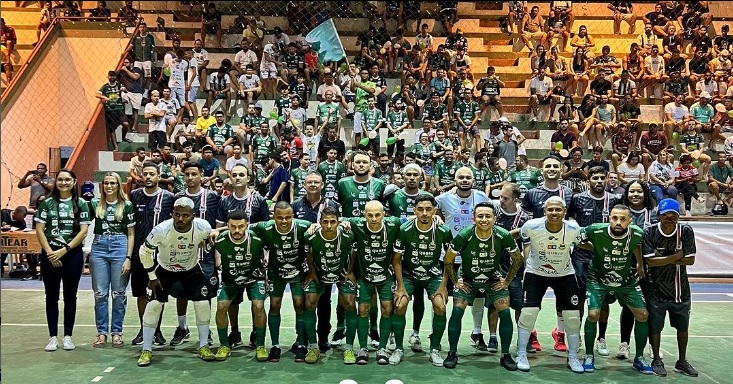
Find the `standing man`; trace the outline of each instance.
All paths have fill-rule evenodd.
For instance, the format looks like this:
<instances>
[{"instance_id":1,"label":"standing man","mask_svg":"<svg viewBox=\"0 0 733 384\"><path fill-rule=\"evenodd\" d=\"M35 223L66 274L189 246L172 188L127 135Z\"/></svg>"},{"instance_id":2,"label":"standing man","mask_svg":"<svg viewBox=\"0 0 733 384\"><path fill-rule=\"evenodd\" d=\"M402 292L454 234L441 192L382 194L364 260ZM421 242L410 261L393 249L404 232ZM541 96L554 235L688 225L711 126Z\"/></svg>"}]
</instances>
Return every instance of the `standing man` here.
<instances>
[{"instance_id":1,"label":"standing man","mask_svg":"<svg viewBox=\"0 0 733 384\"><path fill-rule=\"evenodd\" d=\"M117 150L116 134L115 132L118 126L122 125L122 137L124 142L131 142L127 137L129 126L127 118L124 112L125 106L125 102L122 96L122 86L117 80L117 71L108 71L108 83L104 84L99 90L96 97L102 101L104 105L107 143L107 147L115 151Z\"/></svg>"},{"instance_id":2,"label":"standing man","mask_svg":"<svg viewBox=\"0 0 733 384\"><path fill-rule=\"evenodd\" d=\"M268 166L271 171L269 175L262 181L266 184L269 183L269 192L267 195L267 199L275 202L283 201L290 202L290 188L287 169L282 164L281 155L279 152L270 154Z\"/></svg>"},{"instance_id":3,"label":"standing man","mask_svg":"<svg viewBox=\"0 0 733 384\"><path fill-rule=\"evenodd\" d=\"M329 148L326 152L326 159L320 162L317 168L317 171L321 176L324 183L324 187L323 192L326 198L333 199L338 199L338 194L337 190L339 181L346 176L346 168L344 164L336 159L338 152L336 148Z\"/></svg>"},{"instance_id":4,"label":"standing man","mask_svg":"<svg viewBox=\"0 0 733 384\"><path fill-rule=\"evenodd\" d=\"M367 108L367 99L370 97L374 97L376 90L376 83L372 82L369 77L369 70L365 67L360 70L358 82L356 78L351 81L351 91L355 93L355 108L356 110L354 114L354 142L355 144L360 142L363 130L363 126L362 122Z\"/></svg>"},{"instance_id":5,"label":"standing man","mask_svg":"<svg viewBox=\"0 0 733 384\"><path fill-rule=\"evenodd\" d=\"M359 153L354 156L353 165L354 176L340 179L337 184L338 200L342 207L342 213L343 217L359 217L363 216L367 202L375 200L381 201L386 184L383 180L371 176L372 167L371 160L368 155Z\"/></svg>"},{"instance_id":6,"label":"standing man","mask_svg":"<svg viewBox=\"0 0 733 384\"><path fill-rule=\"evenodd\" d=\"M387 208L391 216L399 217L403 222L407 221L408 217L413 216L417 197L429 193L419 188L422 177L422 169L416 164L412 163L407 165L402 169L402 174L405 186L391 194L387 199Z\"/></svg>"},{"instance_id":7,"label":"standing man","mask_svg":"<svg viewBox=\"0 0 733 384\"><path fill-rule=\"evenodd\" d=\"M38 207L39 201L41 198L52 192L55 184L55 180L47 174L47 165L43 163L39 163L35 170L29 171L20 180L17 187L20 189L30 188L30 195L29 208L34 210Z\"/></svg>"},{"instance_id":8,"label":"standing man","mask_svg":"<svg viewBox=\"0 0 733 384\"><path fill-rule=\"evenodd\" d=\"M160 96L158 90L153 90L150 94L150 98L151 102L146 104L144 111L144 116L148 121L148 127L149 137L148 141L149 149L159 149L164 144L168 142L166 135L167 130L165 117L167 112L167 105L160 102Z\"/></svg>"}]
</instances>

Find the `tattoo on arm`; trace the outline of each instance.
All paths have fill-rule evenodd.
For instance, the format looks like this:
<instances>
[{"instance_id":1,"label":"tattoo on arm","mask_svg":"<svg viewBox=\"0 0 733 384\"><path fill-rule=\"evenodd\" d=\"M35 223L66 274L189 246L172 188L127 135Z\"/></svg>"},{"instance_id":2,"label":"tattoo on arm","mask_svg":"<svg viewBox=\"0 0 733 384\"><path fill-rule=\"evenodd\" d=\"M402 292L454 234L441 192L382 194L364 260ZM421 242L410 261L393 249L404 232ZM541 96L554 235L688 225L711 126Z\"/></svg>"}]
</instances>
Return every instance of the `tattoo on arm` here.
<instances>
[{"instance_id":1,"label":"tattoo on arm","mask_svg":"<svg viewBox=\"0 0 733 384\"><path fill-rule=\"evenodd\" d=\"M445 274L448 279L455 285L456 284L458 280L456 272L453 263L448 263L446 264L445 265Z\"/></svg>"},{"instance_id":2,"label":"tattoo on arm","mask_svg":"<svg viewBox=\"0 0 733 384\"><path fill-rule=\"evenodd\" d=\"M522 256L518 249L511 253L511 255L512 263L509 271L506 277L507 280L511 281L515 276L518 270L519 269L523 262Z\"/></svg>"}]
</instances>

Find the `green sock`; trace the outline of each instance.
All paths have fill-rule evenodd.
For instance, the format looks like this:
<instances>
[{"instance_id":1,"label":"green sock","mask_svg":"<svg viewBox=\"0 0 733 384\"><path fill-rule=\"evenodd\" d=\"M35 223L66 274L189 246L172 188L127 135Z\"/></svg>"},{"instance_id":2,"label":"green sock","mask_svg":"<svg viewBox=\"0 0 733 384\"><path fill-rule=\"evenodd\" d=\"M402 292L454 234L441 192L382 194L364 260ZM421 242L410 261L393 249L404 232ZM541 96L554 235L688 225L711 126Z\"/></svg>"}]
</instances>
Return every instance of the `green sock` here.
<instances>
[{"instance_id":1,"label":"green sock","mask_svg":"<svg viewBox=\"0 0 733 384\"><path fill-rule=\"evenodd\" d=\"M370 330L378 331L379 327L378 318L379 313L378 308L379 303L377 306L372 305L370 308L369 316L370 324Z\"/></svg>"},{"instance_id":2,"label":"green sock","mask_svg":"<svg viewBox=\"0 0 733 384\"><path fill-rule=\"evenodd\" d=\"M406 323L406 318L405 314L400 315L398 314L394 314L392 320L392 330L394 333L396 348L402 350L404 349L404 338Z\"/></svg>"},{"instance_id":3,"label":"green sock","mask_svg":"<svg viewBox=\"0 0 733 384\"><path fill-rule=\"evenodd\" d=\"M340 305L337 305L336 308L337 326L337 330L343 330L345 327L345 312L344 308Z\"/></svg>"},{"instance_id":4,"label":"green sock","mask_svg":"<svg viewBox=\"0 0 733 384\"><path fill-rule=\"evenodd\" d=\"M256 338L256 346L264 346L265 344L266 329L265 327L257 328L256 326L255 330Z\"/></svg>"},{"instance_id":5,"label":"green sock","mask_svg":"<svg viewBox=\"0 0 733 384\"><path fill-rule=\"evenodd\" d=\"M316 336L316 314L314 310L305 310L302 317L303 319L303 326L305 335L309 344L315 343L317 339Z\"/></svg>"},{"instance_id":6,"label":"green sock","mask_svg":"<svg viewBox=\"0 0 733 384\"><path fill-rule=\"evenodd\" d=\"M381 349L385 348L389 338L389 336L392 330L392 317L381 316L379 323L379 331L380 335L379 348ZM403 324L403 334L404 332L404 322Z\"/></svg>"},{"instance_id":7,"label":"green sock","mask_svg":"<svg viewBox=\"0 0 733 384\"><path fill-rule=\"evenodd\" d=\"M438 350L440 347L441 340L445 331L447 320L446 315L439 315L435 314L433 318L432 333L430 343L430 349L434 349Z\"/></svg>"},{"instance_id":8,"label":"green sock","mask_svg":"<svg viewBox=\"0 0 733 384\"><path fill-rule=\"evenodd\" d=\"M457 346L461 332L462 320L465 310L460 308L457 306L453 306L451 316L448 325L448 329L449 347L451 352L457 352Z\"/></svg>"},{"instance_id":9,"label":"green sock","mask_svg":"<svg viewBox=\"0 0 733 384\"><path fill-rule=\"evenodd\" d=\"M513 322L510 310L508 308L499 312L499 334L501 341L501 349L502 354L509 352L509 348L511 344L513 332Z\"/></svg>"},{"instance_id":10,"label":"green sock","mask_svg":"<svg viewBox=\"0 0 733 384\"><path fill-rule=\"evenodd\" d=\"M648 322L641 322L636 319L634 329L636 349L636 353L635 357L643 356L648 337Z\"/></svg>"},{"instance_id":11,"label":"green sock","mask_svg":"<svg viewBox=\"0 0 733 384\"><path fill-rule=\"evenodd\" d=\"M424 289L420 288L415 290L413 297L413 330L419 330L424 316L425 310L425 298Z\"/></svg>"},{"instance_id":12,"label":"green sock","mask_svg":"<svg viewBox=\"0 0 733 384\"><path fill-rule=\"evenodd\" d=\"M346 344L353 346L359 322L358 319L356 309L352 309L354 310L345 311L346 331Z\"/></svg>"},{"instance_id":13,"label":"green sock","mask_svg":"<svg viewBox=\"0 0 733 384\"><path fill-rule=\"evenodd\" d=\"M268 326L270 330L272 344L275 346L279 345L279 336L280 332L281 316L280 314L275 315L271 313L268 317Z\"/></svg>"},{"instance_id":14,"label":"green sock","mask_svg":"<svg viewBox=\"0 0 733 384\"><path fill-rule=\"evenodd\" d=\"M584 338L585 336L585 350L586 354L590 355L594 355L594 343L596 339L597 331L597 322L592 322L586 318L584 329L585 333Z\"/></svg>"},{"instance_id":15,"label":"green sock","mask_svg":"<svg viewBox=\"0 0 733 384\"><path fill-rule=\"evenodd\" d=\"M304 324L303 315L301 312L299 315L297 312L295 316L296 320L296 338L299 346L300 345L305 345L306 339L305 341L306 335L304 329Z\"/></svg>"},{"instance_id":16,"label":"green sock","mask_svg":"<svg viewBox=\"0 0 733 384\"><path fill-rule=\"evenodd\" d=\"M369 331L369 318L362 316L358 316L358 329L357 327L359 343L361 348L368 348L368 342L367 342Z\"/></svg>"},{"instance_id":17,"label":"green sock","mask_svg":"<svg viewBox=\"0 0 733 384\"><path fill-rule=\"evenodd\" d=\"M225 328L217 328L218 335L219 337L219 341L221 346L229 346L227 330L226 326Z\"/></svg>"}]
</instances>

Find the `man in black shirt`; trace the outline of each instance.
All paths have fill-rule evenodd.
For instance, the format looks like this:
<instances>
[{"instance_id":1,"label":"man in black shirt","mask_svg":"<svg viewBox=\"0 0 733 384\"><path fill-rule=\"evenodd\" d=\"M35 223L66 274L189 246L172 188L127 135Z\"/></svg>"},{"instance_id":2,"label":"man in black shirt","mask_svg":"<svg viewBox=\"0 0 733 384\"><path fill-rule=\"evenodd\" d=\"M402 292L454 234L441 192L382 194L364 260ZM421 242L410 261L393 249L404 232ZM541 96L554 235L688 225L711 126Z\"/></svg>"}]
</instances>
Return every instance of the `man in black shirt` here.
<instances>
[{"instance_id":1,"label":"man in black shirt","mask_svg":"<svg viewBox=\"0 0 733 384\"><path fill-rule=\"evenodd\" d=\"M648 266L648 275L646 279L645 294L647 301L650 342L654 356L652 367L654 373L660 376L666 376L666 370L659 354L661 334L667 312L669 312L670 324L677 330L678 352L679 358L675 365L675 370L689 376L697 377L698 373L686 359L686 353L691 303L691 295L686 266L694 264L696 253L694 231L690 225L678 223L680 208L679 203L672 199L663 199L658 206L659 224L644 229L643 254Z\"/></svg>"},{"instance_id":2,"label":"man in black shirt","mask_svg":"<svg viewBox=\"0 0 733 384\"><path fill-rule=\"evenodd\" d=\"M26 229L25 217L27 213L27 208L24 206L19 206L14 209L16 210L4 209L0 210L0 219L3 229L3 230L13 227L22 230ZM28 259L28 274L31 278L35 277L36 271L36 263L32 263L34 260L31 255ZM1 254L2 261L2 265L4 265L6 261L7 256L6 252ZM23 280L27 280L24 276Z\"/></svg>"},{"instance_id":3,"label":"man in black shirt","mask_svg":"<svg viewBox=\"0 0 733 384\"><path fill-rule=\"evenodd\" d=\"M696 47L695 55L690 61L688 65L689 71L689 80L690 84L696 84L704 75L710 68L709 64L710 60L708 55L705 50Z\"/></svg>"},{"instance_id":4,"label":"man in black shirt","mask_svg":"<svg viewBox=\"0 0 733 384\"><path fill-rule=\"evenodd\" d=\"M217 38L218 47L221 48L222 34L223 33L221 24L222 20L222 16L221 12L216 9L216 5L213 3L209 3L207 6L207 10L202 15L202 23L201 30L202 42L206 40L205 38L206 34L215 34Z\"/></svg>"},{"instance_id":5,"label":"man in black shirt","mask_svg":"<svg viewBox=\"0 0 733 384\"><path fill-rule=\"evenodd\" d=\"M318 162L326 161L328 149L332 148L336 149L337 153L336 161L342 161L346 153L346 148L344 143L337 135L337 127L329 127L327 130L327 137L320 140L317 151L318 155Z\"/></svg>"}]
</instances>

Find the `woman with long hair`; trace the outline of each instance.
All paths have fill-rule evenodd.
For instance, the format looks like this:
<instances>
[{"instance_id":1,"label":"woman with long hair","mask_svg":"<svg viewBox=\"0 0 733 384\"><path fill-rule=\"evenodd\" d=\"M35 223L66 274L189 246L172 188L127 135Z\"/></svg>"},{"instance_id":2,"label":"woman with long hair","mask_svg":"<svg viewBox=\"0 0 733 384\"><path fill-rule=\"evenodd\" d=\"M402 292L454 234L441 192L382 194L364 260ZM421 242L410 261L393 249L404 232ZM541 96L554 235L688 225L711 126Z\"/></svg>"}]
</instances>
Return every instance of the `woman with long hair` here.
<instances>
[{"instance_id":1,"label":"woman with long hair","mask_svg":"<svg viewBox=\"0 0 733 384\"><path fill-rule=\"evenodd\" d=\"M87 203L79 197L77 187L77 177L71 170L61 169L57 175L54 188L38 207L35 216L37 237L42 249L40 262L45 292L45 309L50 339L44 350L51 352L57 350L59 345L58 332L59 309L58 304L62 282L63 280L64 318L64 329L62 345L63 350L72 350L76 348L71 338L75 322L78 287L83 268L83 258L82 245L90 223L90 215Z\"/></svg>"},{"instance_id":2,"label":"woman with long hair","mask_svg":"<svg viewBox=\"0 0 733 384\"><path fill-rule=\"evenodd\" d=\"M575 50L570 67L572 71L566 84L565 91L566 89L566 95L573 97L577 94L581 95L585 93L589 80L589 68L588 61L585 55L585 50L581 47L575 48Z\"/></svg>"},{"instance_id":3,"label":"woman with long hair","mask_svg":"<svg viewBox=\"0 0 733 384\"><path fill-rule=\"evenodd\" d=\"M674 185L675 180L674 173L674 167L669 160L669 154L665 148L659 152L656 160L651 163L647 172L648 177L650 184L649 186L655 201L658 202L667 197L674 199L677 198L678 192Z\"/></svg>"},{"instance_id":4,"label":"woman with long hair","mask_svg":"<svg viewBox=\"0 0 733 384\"><path fill-rule=\"evenodd\" d=\"M98 348L106 346L108 335L111 333L113 347L123 347L122 334L122 328L127 301L125 292L129 281L129 275L131 264L131 255L133 250L135 229L134 207L122 189L122 181L120 175L114 172L109 172L104 177L101 188L101 198L91 200L90 210L94 215L94 238L89 259L95 302L95 318L97 333L93 346ZM112 297L112 318L110 324L109 307L110 288Z\"/></svg>"},{"instance_id":5,"label":"woman with long hair","mask_svg":"<svg viewBox=\"0 0 733 384\"><path fill-rule=\"evenodd\" d=\"M686 213L684 214L688 217L691 216L691 206L693 198L701 203L705 202L704 198L699 195L696 183L700 181L700 175L698 169L692 165L692 157L688 154L684 154L680 156L678 167L675 170L676 177L675 180L675 186L679 193L683 195Z\"/></svg>"},{"instance_id":6,"label":"woman with long hair","mask_svg":"<svg viewBox=\"0 0 733 384\"><path fill-rule=\"evenodd\" d=\"M632 151L622 163L618 167L617 171L621 184L625 186L636 180L644 180L646 177L646 173L643 166L640 161L641 157L639 151Z\"/></svg>"}]
</instances>

